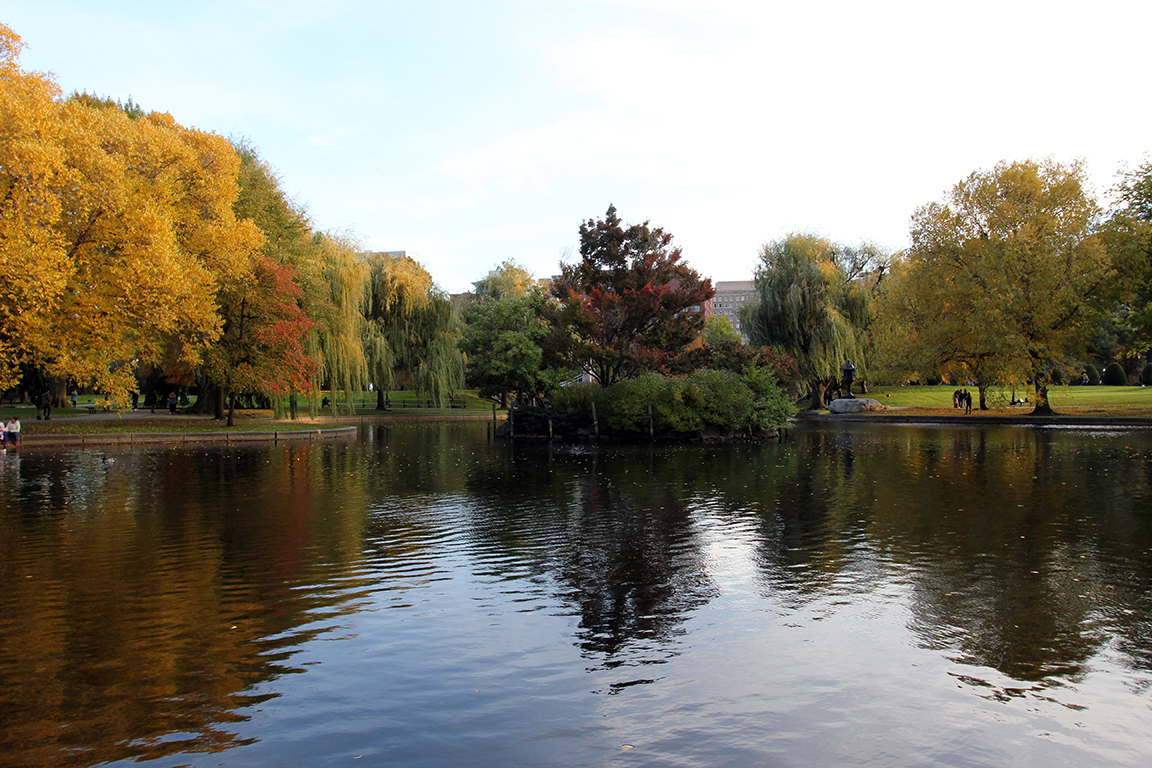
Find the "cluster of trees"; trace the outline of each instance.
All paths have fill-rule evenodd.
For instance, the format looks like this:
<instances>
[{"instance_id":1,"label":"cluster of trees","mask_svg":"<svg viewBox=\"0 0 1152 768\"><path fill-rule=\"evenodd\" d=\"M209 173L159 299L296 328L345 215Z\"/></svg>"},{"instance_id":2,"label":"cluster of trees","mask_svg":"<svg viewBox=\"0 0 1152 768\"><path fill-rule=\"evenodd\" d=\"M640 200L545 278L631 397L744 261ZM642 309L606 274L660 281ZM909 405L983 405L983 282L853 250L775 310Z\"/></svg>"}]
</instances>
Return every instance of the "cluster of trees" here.
<instances>
[{"instance_id":1,"label":"cluster of trees","mask_svg":"<svg viewBox=\"0 0 1152 768\"><path fill-rule=\"evenodd\" d=\"M755 278L760 300L746 308L743 320L753 343L775 345L795 356L814 408L823 406L824 392L837 386L841 367L850 359L865 377L895 381L949 379L976 383L984 410L989 385L1033 386L1036 413L1051 413L1047 385L1065 380L1067 371L1081 372L1086 358L1143 353L1152 346L1152 163L1122 174L1116 207L1106 214L1089 191L1083 165L1030 160L999 164L989 171L977 172L955 185L943 200L920 207L911 218L911 248L900 254L886 254L871 247L847 248L810 235L796 234L764 246Z\"/></svg>"},{"instance_id":2,"label":"cluster of trees","mask_svg":"<svg viewBox=\"0 0 1152 768\"><path fill-rule=\"evenodd\" d=\"M171 116L84 94L62 95L51 77L19 67L20 37L0 24L0 389L53 385L60 399L69 382L92 387L123 404L134 391L185 384L200 387L200 407L222 417L240 395L255 395L295 414L297 394L324 388L353 393L374 382L383 408L388 389L407 387L442 403L466 383L503 403L547 399L578 377L624 392L642 377L655 393L654 376L684 378L706 369L740 377L756 413L770 412L757 370L810 394L812 407L822 407L850 359L864 380L949 379L975 382L983 409L991 384L1033 385L1037 412L1049 412L1048 385L1089 360L1136 354L1152 348L1152 161L1121 175L1113 209L1105 212L1088 190L1083 165L1041 161L1006 162L962 180L942 199L914 211L909 250L893 255L871 246L848 247L802 232L763 245L754 277L759 299L743 308L748 345L721 319L705 317L713 285L685 264L669 233L648 223L625 225L611 205L603 218L581 222L579 255L546 287L511 261L478 280L471 300L456 306L418 263L403 255L368 254L348 235L315 231L304 209L286 196L274 171L249 144L180 126ZM673 387L662 398L697 397Z\"/></svg>"},{"instance_id":3,"label":"cluster of trees","mask_svg":"<svg viewBox=\"0 0 1152 768\"><path fill-rule=\"evenodd\" d=\"M121 403L143 386L198 385L202 404L222 418L226 398L230 415L238 393L259 393L295 410L295 394L324 387L360 392L370 380L384 388L403 383L441 401L462 384L464 358L457 346L461 324L448 299L419 264L403 256L365 255L352 237L315 231L304 209L286 196L274 172L249 145L178 125L171 116L79 93L64 98L50 76L21 69L19 36L0 24L0 390L47 378L60 396L69 382L92 387Z\"/></svg>"},{"instance_id":4,"label":"cluster of trees","mask_svg":"<svg viewBox=\"0 0 1152 768\"><path fill-rule=\"evenodd\" d=\"M648 223L625 225L611 205L602 219L584 221L580 227L580 260L561 265L561 274L545 288L514 262L505 263L474 284L473 298L465 310L463 349L468 356L469 382L485 396L534 404L550 400L567 413L558 419L570 426L589 428L593 406L598 404L604 427L630 432L659 431L698 432L707 427L766 430L780 427L794 411L778 380L795 369L790 357L747 346L726 322L706 324L706 303L715 294L710 281L686 265L670 234ZM592 391L576 385L581 379L592 383ZM527 410L519 418L532 418Z\"/></svg>"}]
</instances>

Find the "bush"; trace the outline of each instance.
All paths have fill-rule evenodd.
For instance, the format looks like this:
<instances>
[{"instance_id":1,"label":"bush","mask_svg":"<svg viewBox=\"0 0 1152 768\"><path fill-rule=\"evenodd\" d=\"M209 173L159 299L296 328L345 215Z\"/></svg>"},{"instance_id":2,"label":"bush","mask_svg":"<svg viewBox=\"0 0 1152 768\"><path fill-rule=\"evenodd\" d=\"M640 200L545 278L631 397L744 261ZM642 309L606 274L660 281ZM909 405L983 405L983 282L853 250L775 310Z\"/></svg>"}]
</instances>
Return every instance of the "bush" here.
<instances>
[{"instance_id":1,"label":"bush","mask_svg":"<svg viewBox=\"0 0 1152 768\"><path fill-rule=\"evenodd\" d=\"M1062 371L1058 368L1056 368L1051 371L1050 375L1050 379L1053 384L1058 386L1064 384L1064 377Z\"/></svg>"},{"instance_id":2,"label":"bush","mask_svg":"<svg viewBox=\"0 0 1152 768\"><path fill-rule=\"evenodd\" d=\"M1141 382L1146 385L1152 385L1152 363L1148 363L1143 369L1141 375Z\"/></svg>"},{"instance_id":3,"label":"bush","mask_svg":"<svg viewBox=\"0 0 1152 768\"><path fill-rule=\"evenodd\" d=\"M552 398L557 408L565 410L580 411L590 411L591 405L602 389L596 382L577 382L566 386L558 387L554 392Z\"/></svg>"},{"instance_id":4,"label":"bush","mask_svg":"<svg viewBox=\"0 0 1152 768\"><path fill-rule=\"evenodd\" d=\"M1119 363L1113 362L1106 367L1102 380L1103 384L1109 386L1122 386L1127 384L1127 376L1123 368Z\"/></svg>"},{"instance_id":5,"label":"bush","mask_svg":"<svg viewBox=\"0 0 1152 768\"><path fill-rule=\"evenodd\" d=\"M709 427L735 431L748 429L769 430L783 427L795 414L795 406L768 368L751 366L742 374L724 370L701 369L684 378L668 378L650 372L604 389L595 386L567 387L557 393L554 406L547 409L517 408L515 417L516 432L547 433L547 418L552 417L554 433L573 433L576 427L591 426L590 408L594 402L601 425L608 429L644 434L651 426L657 432L699 433Z\"/></svg>"},{"instance_id":6,"label":"bush","mask_svg":"<svg viewBox=\"0 0 1152 768\"><path fill-rule=\"evenodd\" d=\"M1090 385L1096 385L1100 383L1100 378L1097 368L1092 364L1090 363L1085 366L1084 372L1088 379L1087 383Z\"/></svg>"},{"instance_id":7,"label":"bush","mask_svg":"<svg viewBox=\"0 0 1152 768\"><path fill-rule=\"evenodd\" d=\"M592 427L591 413L581 411L561 410L551 406L520 406L515 408L512 415L514 428L517 434L535 434L544 435L549 434L549 420L554 434L575 434L578 429Z\"/></svg>"}]
</instances>

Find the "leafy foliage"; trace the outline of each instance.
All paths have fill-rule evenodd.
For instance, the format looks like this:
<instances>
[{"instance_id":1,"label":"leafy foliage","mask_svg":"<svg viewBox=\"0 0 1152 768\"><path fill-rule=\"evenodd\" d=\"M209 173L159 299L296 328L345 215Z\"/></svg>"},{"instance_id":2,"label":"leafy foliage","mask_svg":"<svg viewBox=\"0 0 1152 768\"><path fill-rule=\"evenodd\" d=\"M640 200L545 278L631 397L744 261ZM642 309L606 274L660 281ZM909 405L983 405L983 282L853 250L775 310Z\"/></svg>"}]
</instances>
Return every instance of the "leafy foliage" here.
<instances>
[{"instance_id":1,"label":"leafy foliage","mask_svg":"<svg viewBox=\"0 0 1152 768\"><path fill-rule=\"evenodd\" d=\"M478 299L499 299L526 296L537 284L531 273L526 269L512 260L508 260L492 270L483 278L473 283L473 294Z\"/></svg>"},{"instance_id":2,"label":"leafy foliage","mask_svg":"<svg viewBox=\"0 0 1152 768\"><path fill-rule=\"evenodd\" d=\"M1114 362L1106 366L1102 379L1102 383L1107 386L1122 386L1127 384L1127 376L1123 368L1119 363Z\"/></svg>"},{"instance_id":3,"label":"leafy foliage","mask_svg":"<svg viewBox=\"0 0 1152 768\"><path fill-rule=\"evenodd\" d=\"M183 128L168 115L153 113L133 119L124 111L81 97L63 100L51 78L19 69L19 37L0 25L0 186L5 190L0 217L0 385L11 385L21 364L43 368L49 375L89 381L121 402L135 385L136 365L168 359L194 365L223 328L214 303L219 287L251 279L262 234L251 223L237 220L231 206L237 195L237 158L228 143L217 136Z\"/></svg>"},{"instance_id":4,"label":"leafy foliage","mask_svg":"<svg viewBox=\"0 0 1152 768\"><path fill-rule=\"evenodd\" d=\"M1103 241L1094 234L1098 208L1088 193L1082 165L1029 161L999 164L990 172L974 173L954 187L943 202L927 204L914 213L911 230L912 246L887 298L888 327L894 331L889 343L918 353L918 360L926 361L934 348L941 368L951 363L977 373L979 381L1034 382L1036 413L1049 413L1046 384L1049 370L1059 362L1071 360L1084 345L1083 330L1106 298L1111 272Z\"/></svg>"},{"instance_id":5,"label":"leafy foliage","mask_svg":"<svg viewBox=\"0 0 1152 768\"><path fill-rule=\"evenodd\" d=\"M727 342L742 342L742 338L726 317L718 315L713 315L707 319L702 336L705 344L719 344Z\"/></svg>"},{"instance_id":6,"label":"leafy foliage","mask_svg":"<svg viewBox=\"0 0 1152 768\"><path fill-rule=\"evenodd\" d=\"M448 296L438 289L423 266L407 255L368 254L369 288L366 310L365 346L373 381L381 391L404 385L410 385L420 397L429 398L443 405L464 383L464 357L458 346L463 332L460 315ZM377 407L384 407L382 392Z\"/></svg>"},{"instance_id":7,"label":"leafy foliage","mask_svg":"<svg viewBox=\"0 0 1152 768\"><path fill-rule=\"evenodd\" d=\"M556 388L562 380L572 378L574 374L572 369L549 355L544 342L550 334L550 326L544 311L547 298L542 291L536 290L517 296L508 293L501 298L490 297L482 299L469 306L465 312L464 337L460 346L468 357L468 383L484 397L502 397L509 393L528 395L542 395Z\"/></svg>"},{"instance_id":8,"label":"leafy foliage","mask_svg":"<svg viewBox=\"0 0 1152 768\"><path fill-rule=\"evenodd\" d=\"M604 219L585 221L580 228L580 262L562 266L561 275L551 289L562 304L561 324L573 330L572 359L605 387L646 370L652 370L683 349L699 335L704 323L702 306L714 293L711 283L681 262L681 249L672 245L672 236L646 223L624 227L613 206L609 206Z\"/></svg>"},{"instance_id":9,"label":"leafy foliage","mask_svg":"<svg viewBox=\"0 0 1152 768\"><path fill-rule=\"evenodd\" d=\"M778 347L797 361L800 377L812 390L814 408L823 407L823 392L839 380L841 367L849 360L854 360L860 378L867 376L866 353L868 341L870 289L877 279L869 275L878 254L869 247L854 249L836 245L825 239L806 234L793 234L762 247L755 278L758 301L745 307L742 323L754 345Z\"/></svg>"}]
</instances>

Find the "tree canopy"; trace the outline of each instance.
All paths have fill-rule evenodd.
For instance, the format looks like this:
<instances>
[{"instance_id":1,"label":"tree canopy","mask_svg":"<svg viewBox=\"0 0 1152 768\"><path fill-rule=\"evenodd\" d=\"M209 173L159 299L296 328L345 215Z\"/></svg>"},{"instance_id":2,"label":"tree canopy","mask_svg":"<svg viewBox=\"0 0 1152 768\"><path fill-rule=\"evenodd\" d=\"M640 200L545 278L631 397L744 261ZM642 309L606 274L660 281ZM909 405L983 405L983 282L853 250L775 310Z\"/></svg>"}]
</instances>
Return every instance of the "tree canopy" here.
<instances>
[{"instance_id":1,"label":"tree canopy","mask_svg":"<svg viewBox=\"0 0 1152 768\"><path fill-rule=\"evenodd\" d=\"M1035 413L1050 412L1046 387L1051 370L1083 349L1084 331L1107 291L1112 268L1102 240L1095 231L1099 208L1087 192L1083 165L1031 160L997 165L990 172L974 173L954 187L942 202L925 205L913 214L911 232L912 245L899 274L900 289L893 289L890 313L904 333L900 342L925 361L924 350L933 350L939 365L958 365L983 378L991 376L1035 383Z\"/></svg>"},{"instance_id":2,"label":"tree canopy","mask_svg":"<svg viewBox=\"0 0 1152 768\"><path fill-rule=\"evenodd\" d=\"M588 220L580 225L580 262L562 265L561 274L551 289L562 305L562 321L574 331L573 360L605 387L659 366L669 357L683 351L699 335L704 323L704 303L714 295L713 284L683 263L681 249L673 245L671 235L647 222L625 227L611 204L602 220Z\"/></svg>"},{"instance_id":3,"label":"tree canopy","mask_svg":"<svg viewBox=\"0 0 1152 768\"><path fill-rule=\"evenodd\" d=\"M754 281L759 300L744 307L742 322L753 345L776 347L795 358L801 378L812 394L812 408L824 408L824 393L840 379L842 367L851 359L862 377L867 371L867 357L870 290L881 273L872 271L877 253L869 247L846 248L814 235L797 233L763 245Z\"/></svg>"},{"instance_id":4,"label":"tree canopy","mask_svg":"<svg viewBox=\"0 0 1152 768\"><path fill-rule=\"evenodd\" d=\"M122 400L135 385L136 366L172 358L194 365L223 328L214 303L221 286L238 284L252 278L263 234L249 221L238 220L231 209L237 194L238 158L221 137L181 127L169 115L155 113L134 117L114 105L83 97L62 99L51 77L22 71L18 64L19 36L0 25L0 186L5 190L0 215L0 386L12 386L20 364L43 368L49 375L87 381Z\"/></svg>"}]
</instances>

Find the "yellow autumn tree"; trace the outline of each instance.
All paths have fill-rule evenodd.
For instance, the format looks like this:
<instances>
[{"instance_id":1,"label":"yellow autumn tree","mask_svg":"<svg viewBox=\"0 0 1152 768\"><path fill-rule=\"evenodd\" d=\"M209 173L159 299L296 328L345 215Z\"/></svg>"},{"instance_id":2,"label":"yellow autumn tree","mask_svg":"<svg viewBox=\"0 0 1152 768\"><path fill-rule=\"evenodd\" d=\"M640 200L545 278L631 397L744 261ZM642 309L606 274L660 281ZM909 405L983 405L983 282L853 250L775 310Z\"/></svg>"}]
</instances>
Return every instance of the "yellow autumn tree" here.
<instances>
[{"instance_id":1,"label":"yellow autumn tree","mask_svg":"<svg viewBox=\"0 0 1152 768\"><path fill-rule=\"evenodd\" d=\"M895 277L902 286L887 293L888 343L897 343L921 362L961 366L988 379L1027 380L1034 384L1035 414L1051 413L1046 386L1051 369L1082 352L1084 337L1112 275L1111 264L1095 225L1100 210L1088 190L1082 163L1064 165L1051 160L1001 163L990 171L974 173L953 187L944 200L920 207L912 216L911 247Z\"/></svg>"},{"instance_id":2,"label":"yellow autumn tree","mask_svg":"<svg viewBox=\"0 0 1152 768\"><path fill-rule=\"evenodd\" d=\"M55 225L61 218L60 191L70 185L75 177L65 161L57 87L50 76L23 72L18 65L22 41L9 27L0 24L0 389L16 384L20 365L28 360L32 340L43 335L44 319L56 307L72 275L64 239Z\"/></svg>"},{"instance_id":3,"label":"yellow autumn tree","mask_svg":"<svg viewBox=\"0 0 1152 768\"><path fill-rule=\"evenodd\" d=\"M220 331L218 296L252 280L262 233L249 221L237 221L231 206L238 193L239 158L224 138L179 126L170 115L154 113L134 118L114 104L83 96L62 100L50 77L19 70L19 36L0 27L3 125L10 134L3 136L3 173L10 192L0 233L0 288L0 351L4 352L3 385L12 385L18 363L32 364L51 375L89 382L122 401L135 386L135 369L141 362L195 365Z\"/></svg>"}]
</instances>

